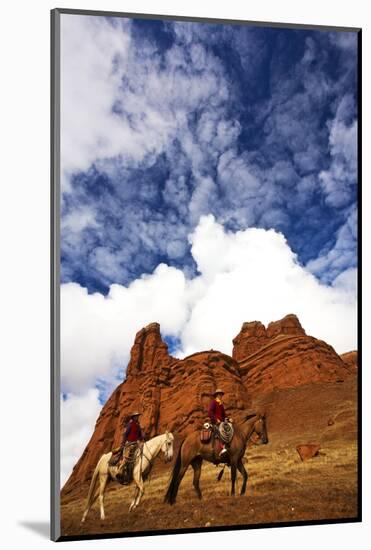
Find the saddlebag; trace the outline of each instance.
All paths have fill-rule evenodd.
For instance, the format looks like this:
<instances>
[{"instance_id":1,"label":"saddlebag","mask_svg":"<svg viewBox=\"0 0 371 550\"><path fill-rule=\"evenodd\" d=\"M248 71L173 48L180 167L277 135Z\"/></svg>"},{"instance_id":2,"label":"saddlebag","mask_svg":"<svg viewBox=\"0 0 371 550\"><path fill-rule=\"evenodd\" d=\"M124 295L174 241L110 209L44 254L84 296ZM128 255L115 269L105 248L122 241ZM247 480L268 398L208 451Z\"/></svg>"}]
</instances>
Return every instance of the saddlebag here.
<instances>
[{"instance_id":1,"label":"saddlebag","mask_svg":"<svg viewBox=\"0 0 371 550\"><path fill-rule=\"evenodd\" d=\"M212 433L212 430L203 428L202 430L201 428L200 439L202 443L207 443L210 441Z\"/></svg>"}]
</instances>

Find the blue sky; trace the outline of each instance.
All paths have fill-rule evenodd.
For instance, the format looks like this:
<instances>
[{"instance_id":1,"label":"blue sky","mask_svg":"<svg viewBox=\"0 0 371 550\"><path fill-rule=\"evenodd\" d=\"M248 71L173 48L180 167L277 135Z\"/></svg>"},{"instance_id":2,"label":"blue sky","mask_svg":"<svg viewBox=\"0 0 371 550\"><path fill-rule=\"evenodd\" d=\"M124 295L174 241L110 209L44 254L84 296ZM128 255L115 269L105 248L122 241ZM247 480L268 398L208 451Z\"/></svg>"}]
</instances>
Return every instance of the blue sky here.
<instances>
[{"instance_id":1,"label":"blue sky","mask_svg":"<svg viewBox=\"0 0 371 550\"><path fill-rule=\"evenodd\" d=\"M331 282L345 269L356 266L356 70L357 54L355 33L334 32L193 23L95 18L94 26L129 37L125 62L120 61L120 48L108 48L106 62L109 70L116 78L107 117L128 128L145 143L145 131L149 129L150 141L139 154L125 148L100 152L80 169L78 164L68 172L69 190L64 194L62 208L62 282L76 281L93 292L107 293L111 283L128 284L144 273L150 273L161 262L180 268L190 277L196 275L196 266L190 253L189 235L203 214L212 213L225 228L235 231L250 227L273 228L283 233L300 261L326 282ZM142 124L149 108L154 118L145 128ZM76 217L88 222L68 223Z\"/></svg>"}]
</instances>

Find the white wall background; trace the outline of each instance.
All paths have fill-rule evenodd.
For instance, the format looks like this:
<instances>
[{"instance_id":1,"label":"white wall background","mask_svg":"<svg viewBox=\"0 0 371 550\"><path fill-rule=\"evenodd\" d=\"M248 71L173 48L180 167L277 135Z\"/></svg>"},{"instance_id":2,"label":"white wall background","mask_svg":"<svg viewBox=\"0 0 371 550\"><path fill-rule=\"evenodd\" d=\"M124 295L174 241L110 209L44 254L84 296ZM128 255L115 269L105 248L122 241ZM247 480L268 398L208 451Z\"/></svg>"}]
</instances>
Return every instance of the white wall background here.
<instances>
[{"instance_id":1,"label":"white wall background","mask_svg":"<svg viewBox=\"0 0 371 550\"><path fill-rule=\"evenodd\" d=\"M364 317L363 380L364 394L370 387L370 351L367 345L370 322L370 245L367 238L371 231L369 216L371 199L369 185L370 170L366 152L370 150L370 59L370 17L365 0L329 2L314 0L307 2L264 0L246 3L235 0L219 3L195 0L126 0L84 0L65 2L19 0L2 5L1 16L0 48L1 98L0 102L1 146L1 193L0 197L1 279L1 375L1 493L0 497L1 517L0 543L6 548L38 548L53 544L48 539L49 497L49 173L49 9L62 7L239 19L363 27L364 87L363 95L364 159L363 193L364 215L364 289L363 303ZM236 545L264 548L323 548L334 545L340 550L356 546L364 549L366 537L370 534L370 476L366 468L370 458L370 402L364 399L364 524L323 526L224 533L183 535L119 540L72 542L68 547L91 547L160 548L188 548L190 544L217 544L221 547Z\"/></svg>"}]
</instances>

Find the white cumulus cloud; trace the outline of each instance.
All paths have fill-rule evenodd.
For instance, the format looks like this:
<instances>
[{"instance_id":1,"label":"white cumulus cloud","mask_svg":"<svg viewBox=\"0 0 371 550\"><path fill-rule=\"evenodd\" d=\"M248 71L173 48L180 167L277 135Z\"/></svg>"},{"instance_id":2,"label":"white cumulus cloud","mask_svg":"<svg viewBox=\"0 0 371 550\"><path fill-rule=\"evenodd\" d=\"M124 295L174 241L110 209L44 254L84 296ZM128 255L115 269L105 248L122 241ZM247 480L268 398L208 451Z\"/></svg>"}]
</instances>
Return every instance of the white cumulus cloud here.
<instances>
[{"instance_id":1,"label":"white cumulus cloud","mask_svg":"<svg viewBox=\"0 0 371 550\"><path fill-rule=\"evenodd\" d=\"M180 337L182 354L212 348L231 354L233 338L244 321L259 320L265 323L278 319L289 313L297 314L307 333L327 341L340 353L356 348L356 296L353 284L346 284L354 273L339 278L336 285L324 285L311 273L299 264L282 233L271 230L252 228L234 233L226 231L212 215L203 216L190 238L192 255L197 264L199 275L189 281L180 269L160 264L152 274L142 276L127 287L117 284L111 285L109 294L105 296L99 293L90 294L77 283L63 284L61 291L61 348L62 359L61 378L63 391L82 392L92 386L96 378L109 378L116 375L118 366L126 367L135 334L140 328L153 321L160 322L163 334Z\"/></svg>"},{"instance_id":2,"label":"white cumulus cloud","mask_svg":"<svg viewBox=\"0 0 371 550\"><path fill-rule=\"evenodd\" d=\"M291 312L297 315L307 333L328 342L340 353L355 348L357 339L356 298L353 286L344 283L333 286L321 284L317 278L298 263L296 256L290 248L283 234L270 230L252 228L234 233L228 233L210 215L202 218L192 237L192 252L201 275L189 284L190 315L182 332L183 351L186 355L202 349L214 348L231 354L233 337L237 334L243 321L259 320L266 324Z\"/></svg>"},{"instance_id":3,"label":"white cumulus cloud","mask_svg":"<svg viewBox=\"0 0 371 550\"><path fill-rule=\"evenodd\" d=\"M188 127L187 114L196 108L208 105L211 111L217 112L222 124L217 132L221 139L231 139L235 124L223 119L223 105L230 94L220 61L200 44L192 46L188 50L176 43L168 50L162 60L154 44L147 40L137 45L132 35L131 20L102 18L63 14L61 28L61 161L63 173L64 190L69 190L69 177L75 172L87 170L91 164L114 158L125 158L126 163L141 163L147 156L154 158L165 150L175 137L181 138L182 143L187 141Z\"/></svg>"},{"instance_id":4,"label":"white cumulus cloud","mask_svg":"<svg viewBox=\"0 0 371 550\"><path fill-rule=\"evenodd\" d=\"M76 393L80 393L92 386L97 378L109 378L116 375L118 366L126 366L136 332L142 327L155 320L160 323L165 334L178 334L185 323L187 310L185 286L186 281L182 271L160 264L151 275L144 275L126 287L121 285L111 285L109 293L106 297L99 293L88 294L87 290L76 283L63 284L61 288L61 383L64 391Z\"/></svg>"},{"instance_id":5,"label":"white cumulus cloud","mask_svg":"<svg viewBox=\"0 0 371 550\"><path fill-rule=\"evenodd\" d=\"M61 487L66 482L76 462L81 455L92 434L94 427L101 408L98 397L98 390L94 389L90 389L82 395L77 396L72 394L65 400L61 399Z\"/></svg>"}]
</instances>

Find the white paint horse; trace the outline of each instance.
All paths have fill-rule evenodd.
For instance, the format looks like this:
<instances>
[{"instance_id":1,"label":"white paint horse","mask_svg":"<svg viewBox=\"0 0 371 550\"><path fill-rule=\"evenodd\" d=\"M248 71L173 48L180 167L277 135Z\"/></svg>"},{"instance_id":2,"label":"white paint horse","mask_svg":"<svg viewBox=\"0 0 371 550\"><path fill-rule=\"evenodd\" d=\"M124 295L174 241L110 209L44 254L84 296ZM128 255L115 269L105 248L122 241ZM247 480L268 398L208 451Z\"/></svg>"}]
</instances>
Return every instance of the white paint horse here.
<instances>
[{"instance_id":1,"label":"white paint horse","mask_svg":"<svg viewBox=\"0 0 371 550\"><path fill-rule=\"evenodd\" d=\"M166 431L166 433L156 436L143 444L143 448L138 448L134 457L133 480L136 485L134 497L129 508L129 512L135 509L139 504L144 493L144 482L150 471L156 456L162 451L166 462L171 461L173 456L173 444L174 438L172 433ZM107 482L110 479L118 481L116 477L120 470L120 465L111 466L108 464L113 452L110 452L102 455L97 464L93 474L87 499L87 504L81 522L84 523L88 513L94 502L99 496L100 512L100 519L105 520L104 503L104 494ZM96 485L99 476L99 491L96 492Z\"/></svg>"}]
</instances>

